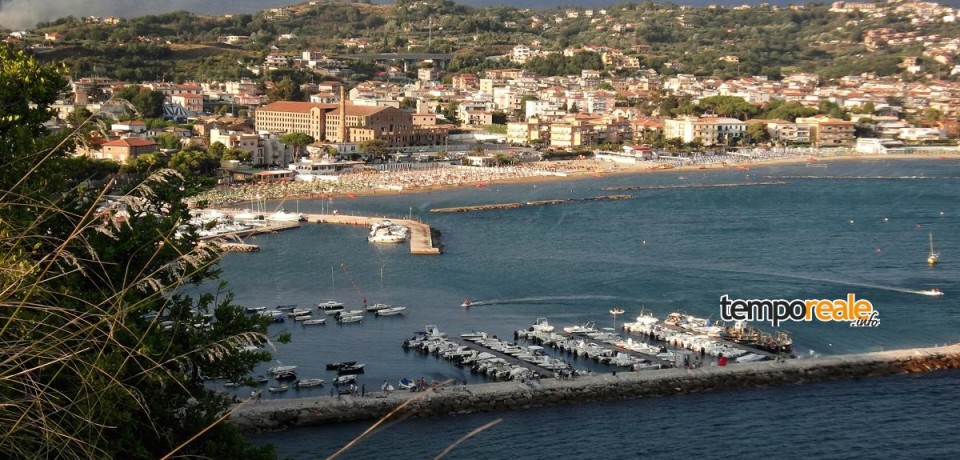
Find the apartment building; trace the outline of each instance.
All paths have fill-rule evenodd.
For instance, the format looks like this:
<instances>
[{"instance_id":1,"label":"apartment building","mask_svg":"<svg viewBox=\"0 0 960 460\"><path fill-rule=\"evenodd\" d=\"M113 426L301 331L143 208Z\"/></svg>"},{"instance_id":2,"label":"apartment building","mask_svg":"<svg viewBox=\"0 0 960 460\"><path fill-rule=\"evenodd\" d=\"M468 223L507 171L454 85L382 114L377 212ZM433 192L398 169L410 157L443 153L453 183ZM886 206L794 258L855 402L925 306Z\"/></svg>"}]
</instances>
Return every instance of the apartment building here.
<instances>
[{"instance_id":1,"label":"apartment building","mask_svg":"<svg viewBox=\"0 0 960 460\"><path fill-rule=\"evenodd\" d=\"M683 117L676 119L667 119L664 128L664 134L667 139L679 139L686 143L698 141L705 145L720 145L728 143L732 140L742 138L746 132L746 123L738 119L721 117Z\"/></svg>"}]
</instances>

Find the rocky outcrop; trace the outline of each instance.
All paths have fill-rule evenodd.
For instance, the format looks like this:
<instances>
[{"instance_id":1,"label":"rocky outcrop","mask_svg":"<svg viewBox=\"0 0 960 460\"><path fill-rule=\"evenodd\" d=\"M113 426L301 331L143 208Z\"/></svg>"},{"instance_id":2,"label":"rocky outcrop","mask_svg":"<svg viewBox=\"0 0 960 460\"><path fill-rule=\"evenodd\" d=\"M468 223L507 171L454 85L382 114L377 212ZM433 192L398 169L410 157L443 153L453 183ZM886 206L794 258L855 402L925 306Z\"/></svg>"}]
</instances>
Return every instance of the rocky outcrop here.
<instances>
[{"instance_id":1,"label":"rocky outcrop","mask_svg":"<svg viewBox=\"0 0 960 460\"><path fill-rule=\"evenodd\" d=\"M960 368L960 344L942 347L902 350L776 362L772 361L695 369L672 369L583 376L570 380L544 379L537 382L509 382L472 385L447 385L437 390L415 393L404 392L372 393L364 397L353 396L308 398L246 402L237 407L230 420L242 428L251 431L276 430L288 427L380 418L389 414L393 417L426 416L521 409L562 404L573 404L720 390L726 390L908 373L917 373Z\"/></svg>"}]
</instances>

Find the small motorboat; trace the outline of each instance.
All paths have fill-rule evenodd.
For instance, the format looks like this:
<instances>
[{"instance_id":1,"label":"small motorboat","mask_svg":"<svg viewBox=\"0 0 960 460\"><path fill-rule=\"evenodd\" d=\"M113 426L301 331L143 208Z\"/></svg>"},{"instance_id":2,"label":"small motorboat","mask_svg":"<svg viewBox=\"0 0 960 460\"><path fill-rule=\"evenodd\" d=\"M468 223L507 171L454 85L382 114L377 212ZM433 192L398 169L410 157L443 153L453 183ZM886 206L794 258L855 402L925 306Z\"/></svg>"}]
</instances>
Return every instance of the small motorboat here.
<instances>
[{"instance_id":1,"label":"small motorboat","mask_svg":"<svg viewBox=\"0 0 960 460\"><path fill-rule=\"evenodd\" d=\"M470 307L472 304L470 298L465 298L463 302L462 302L460 306L466 308Z\"/></svg>"},{"instance_id":2,"label":"small motorboat","mask_svg":"<svg viewBox=\"0 0 960 460\"><path fill-rule=\"evenodd\" d=\"M304 388L321 386L325 381L324 379L316 378L305 379L298 380L293 384L298 388Z\"/></svg>"},{"instance_id":3,"label":"small motorboat","mask_svg":"<svg viewBox=\"0 0 960 460\"><path fill-rule=\"evenodd\" d=\"M337 312L335 316L339 318L341 317L348 316L361 316L364 314L364 310L345 310Z\"/></svg>"},{"instance_id":4,"label":"small motorboat","mask_svg":"<svg viewBox=\"0 0 960 460\"><path fill-rule=\"evenodd\" d=\"M366 307L366 311L369 312L379 312L379 311L388 309L393 307L391 305L380 303L375 303L377 304L370 305Z\"/></svg>"},{"instance_id":5,"label":"small motorboat","mask_svg":"<svg viewBox=\"0 0 960 460\"><path fill-rule=\"evenodd\" d=\"M942 296L945 294L938 288L931 288L933 289L923 290L918 291L916 292L922 295L933 296Z\"/></svg>"},{"instance_id":6,"label":"small motorboat","mask_svg":"<svg viewBox=\"0 0 960 460\"><path fill-rule=\"evenodd\" d=\"M337 319L339 323L343 324L345 323L349 323L362 322L364 316L360 315L340 315Z\"/></svg>"},{"instance_id":7,"label":"small motorboat","mask_svg":"<svg viewBox=\"0 0 960 460\"><path fill-rule=\"evenodd\" d=\"M292 371L294 371L299 367L295 365L284 365L280 364L282 365L275 366L268 369L268 372L275 375L281 373Z\"/></svg>"},{"instance_id":8,"label":"small motorboat","mask_svg":"<svg viewBox=\"0 0 960 460\"><path fill-rule=\"evenodd\" d=\"M274 378L279 381L288 380L296 380L297 376L296 372L292 370L288 371L280 372L274 374Z\"/></svg>"},{"instance_id":9,"label":"small motorboat","mask_svg":"<svg viewBox=\"0 0 960 460\"><path fill-rule=\"evenodd\" d=\"M350 365L345 365L336 370L338 375L359 374L364 373L365 364L354 364Z\"/></svg>"},{"instance_id":10,"label":"small motorboat","mask_svg":"<svg viewBox=\"0 0 960 460\"><path fill-rule=\"evenodd\" d=\"M407 390L412 389L416 386L415 382L407 378L402 378L398 383L398 388Z\"/></svg>"},{"instance_id":11,"label":"small motorboat","mask_svg":"<svg viewBox=\"0 0 960 460\"><path fill-rule=\"evenodd\" d=\"M248 313L254 313L261 312L266 310L266 306L256 306L252 307L245 307L245 311Z\"/></svg>"},{"instance_id":12,"label":"small motorboat","mask_svg":"<svg viewBox=\"0 0 960 460\"><path fill-rule=\"evenodd\" d=\"M282 311L291 311L297 308L298 304L288 304L286 305L278 305L275 309Z\"/></svg>"},{"instance_id":13,"label":"small motorboat","mask_svg":"<svg viewBox=\"0 0 960 460\"><path fill-rule=\"evenodd\" d=\"M344 309L345 305L341 302L333 300L326 300L318 303L317 308L323 311L330 312L334 312L339 311Z\"/></svg>"},{"instance_id":14,"label":"small motorboat","mask_svg":"<svg viewBox=\"0 0 960 460\"><path fill-rule=\"evenodd\" d=\"M406 307L400 306L392 307L386 309L378 310L376 313L377 316L389 316L401 314L406 310Z\"/></svg>"},{"instance_id":15,"label":"small motorboat","mask_svg":"<svg viewBox=\"0 0 960 460\"><path fill-rule=\"evenodd\" d=\"M338 370L342 368L343 367L352 366L357 364L356 361L349 361L347 362L327 363L326 365L326 369L329 370Z\"/></svg>"},{"instance_id":16,"label":"small motorboat","mask_svg":"<svg viewBox=\"0 0 960 460\"><path fill-rule=\"evenodd\" d=\"M295 317L304 315L308 315L312 312L310 311L312 310L297 308L294 309L289 311L288 314L289 317Z\"/></svg>"},{"instance_id":17,"label":"small motorboat","mask_svg":"<svg viewBox=\"0 0 960 460\"><path fill-rule=\"evenodd\" d=\"M268 382L269 380L266 376L262 375L259 375L254 378L254 380L259 384L263 384Z\"/></svg>"},{"instance_id":18,"label":"small motorboat","mask_svg":"<svg viewBox=\"0 0 960 460\"><path fill-rule=\"evenodd\" d=\"M303 325L321 325L325 324L326 319L324 318L320 318L318 319L307 319L303 321L302 322Z\"/></svg>"},{"instance_id":19,"label":"small motorboat","mask_svg":"<svg viewBox=\"0 0 960 460\"><path fill-rule=\"evenodd\" d=\"M236 388L240 386L240 384L239 383L230 381L231 382L225 382L223 385L224 387L229 388Z\"/></svg>"},{"instance_id":20,"label":"small motorboat","mask_svg":"<svg viewBox=\"0 0 960 460\"><path fill-rule=\"evenodd\" d=\"M288 390L288 385L284 384L280 384L279 386L273 387L275 386L268 387L268 391L273 393L284 392Z\"/></svg>"},{"instance_id":21,"label":"small motorboat","mask_svg":"<svg viewBox=\"0 0 960 460\"><path fill-rule=\"evenodd\" d=\"M356 381L356 374L348 374L346 375L342 375L337 377L334 381L334 385L338 386L353 383Z\"/></svg>"}]
</instances>

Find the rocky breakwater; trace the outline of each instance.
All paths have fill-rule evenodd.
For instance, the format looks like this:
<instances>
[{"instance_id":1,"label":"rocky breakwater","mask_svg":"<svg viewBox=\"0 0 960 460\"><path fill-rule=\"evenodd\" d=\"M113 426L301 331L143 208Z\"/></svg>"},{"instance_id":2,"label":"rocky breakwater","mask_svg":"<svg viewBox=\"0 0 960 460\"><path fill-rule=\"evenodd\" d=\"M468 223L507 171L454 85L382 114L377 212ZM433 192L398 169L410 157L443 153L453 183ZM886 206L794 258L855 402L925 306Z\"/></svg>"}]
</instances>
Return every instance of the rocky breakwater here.
<instances>
[{"instance_id":1,"label":"rocky breakwater","mask_svg":"<svg viewBox=\"0 0 960 460\"><path fill-rule=\"evenodd\" d=\"M508 382L473 385L448 385L436 390L414 393L402 391L388 393L374 392L362 397L354 396L285 399L257 402L247 401L237 407L230 420L242 428L251 431L275 430L289 427L381 418L388 414L392 417L426 416L520 409L561 404L571 404L700 392L714 390L725 390L908 373L917 373L960 368L960 344L940 347L901 350L792 360L781 362L770 361L693 369L673 369L581 376L571 380L545 379L529 382Z\"/></svg>"}]
</instances>

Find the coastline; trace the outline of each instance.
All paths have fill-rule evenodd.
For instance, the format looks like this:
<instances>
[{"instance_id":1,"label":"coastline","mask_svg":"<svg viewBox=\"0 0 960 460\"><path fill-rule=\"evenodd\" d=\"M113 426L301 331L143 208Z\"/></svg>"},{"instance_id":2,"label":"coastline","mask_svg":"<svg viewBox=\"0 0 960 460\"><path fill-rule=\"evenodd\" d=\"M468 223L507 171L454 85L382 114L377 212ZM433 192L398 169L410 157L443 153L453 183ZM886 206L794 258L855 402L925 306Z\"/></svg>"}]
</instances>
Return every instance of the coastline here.
<instances>
[{"instance_id":1,"label":"coastline","mask_svg":"<svg viewBox=\"0 0 960 460\"><path fill-rule=\"evenodd\" d=\"M887 375L933 372L960 368L960 343L945 346L843 355L811 359L797 359L784 362L769 361L692 369L679 368L582 376L571 380L550 378L529 382L502 382L471 385L449 385L417 393L402 391L387 392L377 391L361 396L345 395L257 401L247 400L235 406L228 420L247 432L279 430L294 427L393 417L402 418L524 409L554 405L566 405L647 397L676 395L718 390L731 390Z\"/></svg>"},{"instance_id":2,"label":"coastline","mask_svg":"<svg viewBox=\"0 0 960 460\"><path fill-rule=\"evenodd\" d=\"M459 174L455 181L442 181L442 175L450 172L443 169L408 172L422 177L424 182L436 182L423 186L386 187L375 185L375 181L369 180L361 173L348 176L343 181L335 183L311 183L307 182L280 184L243 185L217 191L197 197L209 201L211 207L224 206L240 207L255 201L257 196L275 200L295 199L352 198L363 196L390 196L423 193L469 187L484 187L493 184L526 184L583 179L593 176L620 175L646 173L704 171L730 169L748 170L752 167L848 161L953 160L960 159L960 152L931 154L885 154L799 155L783 157L757 158L735 158L736 162L707 162L700 164L674 164L651 161L630 164L590 159L552 161L545 165L540 163L503 168L475 167L454 167ZM389 172L375 175L379 179L389 182L391 175L399 175L403 172Z\"/></svg>"}]
</instances>

